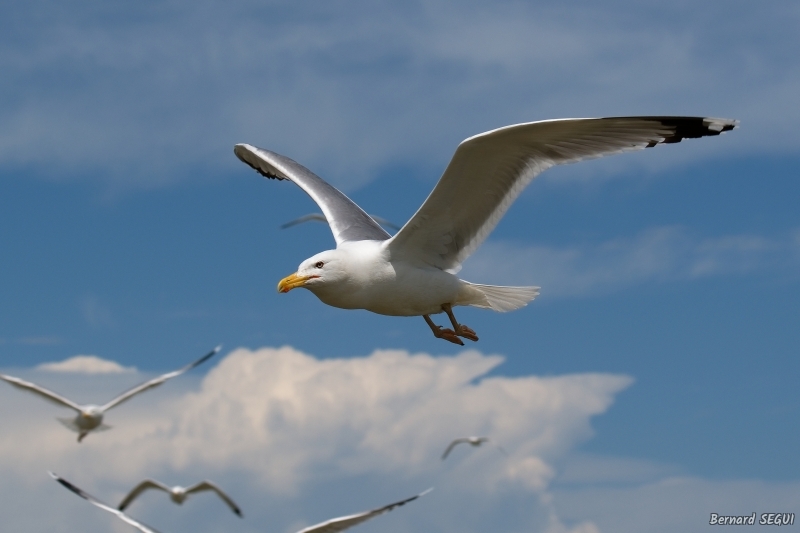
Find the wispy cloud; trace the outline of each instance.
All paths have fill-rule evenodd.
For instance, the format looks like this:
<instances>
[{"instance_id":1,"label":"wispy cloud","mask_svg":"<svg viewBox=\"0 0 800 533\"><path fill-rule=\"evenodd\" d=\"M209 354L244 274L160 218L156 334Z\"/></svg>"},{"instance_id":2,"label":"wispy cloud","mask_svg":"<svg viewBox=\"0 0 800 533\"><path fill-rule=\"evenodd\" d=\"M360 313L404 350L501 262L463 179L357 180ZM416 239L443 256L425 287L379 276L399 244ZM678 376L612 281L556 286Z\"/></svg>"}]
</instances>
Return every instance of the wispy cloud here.
<instances>
[{"instance_id":1,"label":"wispy cloud","mask_svg":"<svg viewBox=\"0 0 800 533\"><path fill-rule=\"evenodd\" d=\"M794 268L800 261L800 231L779 239L745 234L699 239L684 228L672 226L649 229L631 238L620 238L598 243L561 247L519 245L506 242L487 242L469 259L460 275L467 279L489 283L542 286L542 296L573 296L609 291L641 283L691 280L716 275L741 275L761 270Z\"/></svg>"},{"instance_id":2,"label":"wispy cloud","mask_svg":"<svg viewBox=\"0 0 800 533\"><path fill-rule=\"evenodd\" d=\"M643 113L712 114L742 119L745 127L734 135L698 143L703 149L680 147L647 154L661 168L689 159L768 151L795 151L800 141L794 97L800 85L795 53L797 10L740 3L735 10L715 4L672 5L648 8L627 2L562 4L476 1L466 4L443 0L414 5L379 2L331 6L314 3L204 3L202 9L177 1L161 6L139 5L120 8L113 14L97 10L91 3L73 0L61 10L39 9L37 3L15 4L3 18L0 59L6 82L0 92L0 166L23 166L56 179L97 174L119 186L153 186L192 176L197 169L229 170L238 165L230 151L234 142L248 142L285 152L340 185L352 187L372 179L379 170L397 162L441 170L458 142L469 135L510 123L553 117Z\"/></svg>"}]
</instances>

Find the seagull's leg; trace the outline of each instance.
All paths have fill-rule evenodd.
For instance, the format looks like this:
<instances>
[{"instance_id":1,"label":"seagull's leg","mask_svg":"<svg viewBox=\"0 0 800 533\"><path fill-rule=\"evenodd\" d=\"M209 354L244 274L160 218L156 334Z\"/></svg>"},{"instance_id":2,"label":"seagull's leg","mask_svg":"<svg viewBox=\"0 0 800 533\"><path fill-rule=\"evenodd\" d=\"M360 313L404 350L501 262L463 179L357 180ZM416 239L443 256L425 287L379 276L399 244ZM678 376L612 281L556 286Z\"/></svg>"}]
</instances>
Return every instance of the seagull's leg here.
<instances>
[{"instance_id":1,"label":"seagull's leg","mask_svg":"<svg viewBox=\"0 0 800 533\"><path fill-rule=\"evenodd\" d=\"M79 434L77 440L80 443L83 439L88 433L84 432L79 432Z\"/></svg>"},{"instance_id":2,"label":"seagull's leg","mask_svg":"<svg viewBox=\"0 0 800 533\"><path fill-rule=\"evenodd\" d=\"M463 341L460 340L454 331L449 329L443 328L435 324L427 314L422 316L423 317L431 329L435 337L444 339L456 344L464 345Z\"/></svg>"},{"instance_id":3,"label":"seagull's leg","mask_svg":"<svg viewBox=\"0 0 800 533\"><path fill-rule=\"evenodd\" d=\"M446 304L442 304L442 308L447 314L454 328L455 335L466 338L472 341L478 341L479 339L475 332L470 328L465 325L458 323L452 311L452 305L448 303Z\"/></svg>"}]
</instances>

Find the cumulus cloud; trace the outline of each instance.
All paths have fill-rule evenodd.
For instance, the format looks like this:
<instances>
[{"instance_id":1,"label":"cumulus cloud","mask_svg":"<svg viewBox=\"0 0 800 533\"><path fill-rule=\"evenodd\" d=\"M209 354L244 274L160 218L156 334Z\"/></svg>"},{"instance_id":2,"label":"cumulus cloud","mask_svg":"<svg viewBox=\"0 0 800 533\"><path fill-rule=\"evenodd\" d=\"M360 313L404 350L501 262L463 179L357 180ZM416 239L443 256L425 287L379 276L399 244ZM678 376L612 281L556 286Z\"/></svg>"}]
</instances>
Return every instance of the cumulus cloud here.
<instances>
[{"instance_id":1,"label":"cumulus cloud","mask_svg":"<svg viewBox=\"0 0 800 533\"><path fill-rule=\"evenodd\" d=\"M136 367L124 367L113 361L108 360L92 355L77 355L59 362L42 363L35 368L38 370L53 372L62 372L92 374L112 374L130 372L136 372Z\"/></svg>"},{"instance_id":2,"label":"cumulus cloud","mask_svg":"<svg viewBox=\"0 0 800 533\"><path fill-rule=\"evenodd\" d=\"M202 168L215 174L238 166L230 151L234 142L249 142L287 153L341 186L354 187L373 179L383 169L397 163L431 170L434 180L459 141L478 132L516 122L563 116L592 116L616 114L711 114L743 119L743 131L701 146L647 154L662 168L687 160L737 154L794 152L798 146L796 93L800 84L795 53L797 13L784 6L762 7L741 2L735 10L709 4L646 7L628 2L533 3L437 0L423 5L372 1L333 6L307 2L204 2L202 10L178 0L162 5L118 6L113 14L96 10L91 3L73 0L61 10L39 9L37 2L13 5L0 28L0 60L6 81L0 94L0 167L29 169L54 178L95 174L123 186L153 186L195 175Z\"/></svg>"},{"instance_id":3,"label":"cumulus cloud","mask_svg":"<svg viewBox=\"0 0 800 533\"><path fill-rule=\"evenodd\" d=\"M592 532L593 525L585 521L565 525L553 511L549 487L555 474L554 463L591 435L590 418L607 411L617 393L632 383L628 376L592 373L545 377L532 376L508 377L490 374L504 358L468 350L455 357L436 357L399 351L377 351L368 357L320 360L289 347L235 350L210 371L195 391L152 395L123 406L107 417L114 430L90 436L79 446L72 435L45 415L39 401L35 418L24 416L19 391L0 389L3 404L18 404L7 423L17 428L0 436L0 469L4 476L29 479L31 498L44 489L28 477L41 474L42 464L90 490L105 492L115 498L145 475L195 477L199 471L235 488L246 515L266 523L264 512L275 513L269 520L310 523L317 519L316 508L333 513L352 512L436 485L436 503L429 508L419 505L419 514L403 513L386 531L421 529L426 520L434 520L426 529L473 531L484 529L510 504L523 506L503 530L514 530L526 523L524 530ZM502 443L508 458L489 447L456 449L444 464L438 459L451 438L472 434L488 434ZM165 513L147 514L146 505L140 505L142 516L159 528ZM96 523L70 511L72 526ZM477 503L472 512L458 516L465 501ZM335 501L340 511L329 510L320 501ZM193 530L214 530L198 521Z\"/></svg>"},{"instance_id":4,"label":"cumulus cloud","mask_svg":"<svg viewBox=\"0 0 800 533\"><path fill-rule=\"evenodd\" d=\"M648 229L631 238L618 238L604 242L562 247L520 245L508 242L487 242L469 259L461 273L464 278L479 282L518 285L525 284L542 286L542 296L570 296L607 291L651 281L661 282L696 279L709 276L745 274L760 270L794 268L800 261L800 246L796 232L786 238L773 238L743 234L701 239L694 236L684 228L672 226Z\"/></svg>"}]
</instances>

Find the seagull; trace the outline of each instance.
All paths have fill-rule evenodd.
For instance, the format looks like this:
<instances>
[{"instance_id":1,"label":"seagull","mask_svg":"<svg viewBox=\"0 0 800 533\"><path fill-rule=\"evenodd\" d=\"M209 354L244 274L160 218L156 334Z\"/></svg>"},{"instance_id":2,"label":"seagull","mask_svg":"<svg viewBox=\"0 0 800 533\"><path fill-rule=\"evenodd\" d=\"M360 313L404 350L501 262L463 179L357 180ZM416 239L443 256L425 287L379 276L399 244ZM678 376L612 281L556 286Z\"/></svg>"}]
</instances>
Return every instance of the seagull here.
<instances>
[{"instance_id":1,"label":"seagull","mask_svg":"<svg viewBox=\"0 0 800 533\"><path fill-rule=\"evenodd\" d=\"M37 394L50 401L77 411L77 415L74 419L62 418L57 419L68 428L78 433L78 443L90 432L110 429L110 427L102 423L104 413L108 410L147 390L158 386L172 378L178 376L199 365L220 351L221 344L196 361L177 370L159 376L134 387L123 393L107 403L100 406L92 404L80 405L67 399L60 395L36 384L8 375L0 374L0 378L14 386Z\"/></svg>"},{"instance_id":2,"label":"seagull","mask_svg":"<svg viewBox=\"0 0 800 533\"><path fill-rule=\"evenodd\" d=\"M411 497L376 509L355 514L331 519L321 523L307 527L296 533L337 533L343 531L377 516L390 511L397 507L402 506L428 493L434 489L430 488L421 493Z\"/></svg>"},{"instance_id":3,"label":"seagull","mask_svg":"<svg viewBox=\"0 0 800 533\"><path fill-rule=\"evenodd\" d=\"M480 447L483 443L491 441L488 437L484 437L470 436L471 437L466 437L454 439L448 446L442 455L441 460L445 460L455 446L459 445L457 444L467 443L475 447ZM496 446L504 455L508 455L503 448L498 445Z\"/></svg>"},{"instance_id":4,"label":"seagull","mask_svg":"<svg viewBox=\"0 0 800 533\"><path fill-rule=\"evenodd\" d=\"M293 226L310 221L315 221L328 223L327 219L323 213L310 213L281 225L279 229L286 229ZM392 222L376 215L369 215L372 219L381 225L395 230L399 230L401 226L398 226Z\"/></svg>"},{"instance_id":5,"label":"seagull","mask_svg":"<svg viewBox=\"0 0 800 533\"><path fill-rule=\"evenodd\" d=\"M211 482L206 480L186 488L179 486L169 487L155 480L147 479L138 484L122 501L118 507L118 511L124 511L135 498L148 489L158 489L168 493L172 501L177 504L182 504L189 494L205 491L213 491L226 503L237 516L243 517L241 510L230 497L219 488Z\"/></svg>"},{"instance_id":6,"label":"seagull","mask_svg":"<svg viewBox=\"0 0 800 533\"><path fill-rule=\"evenodd\" d=\"M160 533L156 530L130 517L124 513L102 502L66 480L60 477L52 472L48 472L50 476L62 485L73 492L96 506L109 512L115 515L127 523L135 527L144 533Z\"/></svg>"},{"instance_id":7,"label":"seagull","mask_svg":"<svg viewBox=\"0 0 800 533\"><path fill-rule=\"evenodd\" d=\"M434 489L430 488L421 493L411 497L373 510L346 516L331 519L321 523L304 528L296 533L338 533L368 520L376 516L383 514L412 501L428 493ZM135 527L144 533L160 533L153 528L133 519L120 510L114 508L102 502L71 483L52 472L48 472L50 476L65 487L96 506L115 515L127 523Z\"/></svg>"},{"instance_id":8,"label":"seagull","mask_svg":"<svg viewBox=\"0 0 800 533\"><path fill-rule=\"evenodd\" d=\"M247 144L236 144L234 155L266 178L292 181L304 190L319 206L330 225L337 249L321 252L302 262L296 272L278 282L278 292L285 293L300 287L310 290L325 304L346 309L362 309L389 316L422 316L435 336L463 346L461 338L478 341L475 331L456 320L452 307L462 305L504 312L524 307L539 294L539 287L510 287L474 284L455 277L462 264L484 241L523 189L540 173L553 166L695 138L718 135L735 128L739 121L715 118L643 116L549 120L511 125L472 136L461 142L435 188L415 214L394 236L390 236L375 220L342 193L303 166L288 157ZM440 327L431 320L430 314L446 313L453 329Z\"/></svg>"}]
</instances>

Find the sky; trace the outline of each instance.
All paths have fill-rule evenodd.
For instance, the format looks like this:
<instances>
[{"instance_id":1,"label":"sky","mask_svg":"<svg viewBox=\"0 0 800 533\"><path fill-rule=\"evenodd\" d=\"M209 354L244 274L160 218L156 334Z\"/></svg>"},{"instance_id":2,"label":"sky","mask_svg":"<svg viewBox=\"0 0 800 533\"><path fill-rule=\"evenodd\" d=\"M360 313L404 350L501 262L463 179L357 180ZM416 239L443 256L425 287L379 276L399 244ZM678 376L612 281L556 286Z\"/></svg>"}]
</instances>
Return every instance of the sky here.
<instances>
[{"instance_id":1,"label":"sky","mask_svg":"<svg viewBox=\"0 0 800 533\"><path fill-rule=\"evenodd\" d=\"M146 476L175 486L212 478L242 506L241 521L210 495L196 495L180 507L149 493L130 506L130 514L163 531L293 532L315 522L380 506L435 487L421 499L361 526L357 531L506 532L568 533L706 531L711 513L800 512L798 356L800 349L800 135L799 7L793 3L702 2L362 2L46 2L7 2L0 31L0 372L23 377L83 402L101 402L149 377L185 365L222 342L224 350L206 364L108 413L112 430L90 435L81 443L55 419L70 413L0 382L0 508L5 522L25 531L131 532L131 528L62 489L45 474L49 469L112 504ZM711 116L738 119L741 127L723 135L552 169L536 178L458 275L476 283L542 286L541 295L524 309L505 314L459 307L457 317L478 332L481 341L462 348L434 338L421 318L388 317L327 307L305 290L278 295L274 286L306 258L335 244L325 224L310 223L281 231L280 224L319 209L295 185L263 179L233 156L233 145L241 141L288 155L341 189L367 211L402 225L426 199L460 140L493 128L545 118L639 115ZM445 463L438 458L451 438L486 433L503 447L457 448Z\"/></svg>"}]
</instances>

